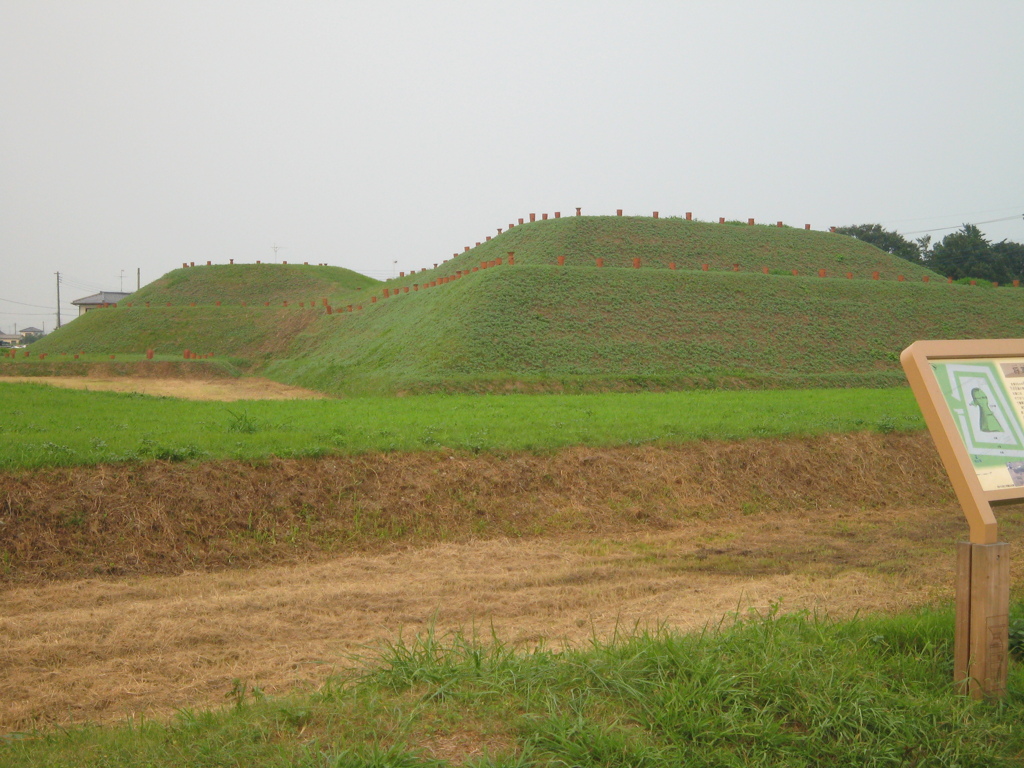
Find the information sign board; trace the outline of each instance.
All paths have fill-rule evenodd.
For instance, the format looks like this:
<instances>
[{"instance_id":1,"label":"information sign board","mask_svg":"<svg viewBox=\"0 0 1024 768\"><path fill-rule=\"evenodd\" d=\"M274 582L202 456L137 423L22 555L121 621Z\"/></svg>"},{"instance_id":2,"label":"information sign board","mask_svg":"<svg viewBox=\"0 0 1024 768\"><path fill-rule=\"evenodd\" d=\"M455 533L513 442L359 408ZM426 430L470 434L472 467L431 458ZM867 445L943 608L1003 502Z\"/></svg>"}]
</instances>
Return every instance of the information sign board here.
<instances>
[{"instance_id":1,"label":"information sign board","mask_svg":"<svg viewBox=\"0 0 1024 768\"><path fill-rule=\"evenodd\" d=\"M992 506L1024 500L1024 339L917 341L902 352L901 362L970 527L970 542L958 545L956 626L953 677L975 696L1000 697L1006 691L1008 648L1009 576L1009 545L997 541L997 525Z\"/></svg>"},{"instance_id":2,"label":"information sign board","mask_svg":"<svg viewBox=\"0 0 1024 768\"><path fill-rule=\"evenodd\" d=\"M917 341L902 352L901 361L969 525L971 543L992 544L997 541L997 526L991 505L1024 500L1024 339Z\"/></svg>"}]
</instances>

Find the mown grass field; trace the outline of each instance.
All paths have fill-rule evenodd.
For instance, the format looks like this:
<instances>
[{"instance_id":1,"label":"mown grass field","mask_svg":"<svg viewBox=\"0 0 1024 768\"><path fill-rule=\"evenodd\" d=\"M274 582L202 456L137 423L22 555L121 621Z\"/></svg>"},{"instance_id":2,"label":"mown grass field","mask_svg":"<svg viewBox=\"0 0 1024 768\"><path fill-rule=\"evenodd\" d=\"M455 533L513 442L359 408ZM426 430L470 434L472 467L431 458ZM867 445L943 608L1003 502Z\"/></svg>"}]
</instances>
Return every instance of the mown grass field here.
<instances>
[{"instance_id":1,"label":"mown grass field","mask_svg":"<svg viewBox=\"0 0 1024 768\"><path fill-rule=\"evenodd\" d=\"M1020 765L1024 754L1024 667L1011 666L1010 695L999 705L975 702L955 693L951 680L952 614L935 612L837 622L806 615L778 615L772 611L698 634L632 633L579 650L514 649L498 641L424 635L388 646L349 677L335 678L314 693L270 698L238 681L228 697L235 703L218 712L183 710L171 724L139 721L112 728L76 728L21 738L15 735L0 739L0 764L11 766L184 766L211 765L311 766L651 766L948 766L985 768Z\"/></svg>"},{"instance_id":2,"label":"mown grass field","mask_svg":"<svg viewBox=\"0 0 1024 768\"><path fill-rule=\"evenodd\" d=\"M691 440L810 435L867 430L919 430L924 424L909 389L870 389L743 392L717 391L567 395L429 395L400 398L359 398L343 400L197 402L132 394L63 390L41 384L0 382L0 391L9 410L0 425L0 470L127 461L320 456L332 453L439 450L494 452L519 450L552 451L574 445L605 446L678 443Z\"/></svg>"}]
</instances>

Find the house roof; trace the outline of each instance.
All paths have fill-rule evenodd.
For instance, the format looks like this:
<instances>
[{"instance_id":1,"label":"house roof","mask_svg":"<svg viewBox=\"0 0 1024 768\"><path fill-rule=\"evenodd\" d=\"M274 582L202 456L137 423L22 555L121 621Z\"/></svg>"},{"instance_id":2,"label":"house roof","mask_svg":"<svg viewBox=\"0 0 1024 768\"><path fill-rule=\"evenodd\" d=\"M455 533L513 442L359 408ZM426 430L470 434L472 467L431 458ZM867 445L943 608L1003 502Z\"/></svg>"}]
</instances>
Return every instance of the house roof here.
<instances>
[{"instance_id":1,"label":"house roof","mask_svg":"<svg viewBox=\"0 0 1024 768\"><path fill-rule=\"evenodd\" d=\"M20 335L29 334L41 334L45 332L39 328L33 327L27 327L22 329L19 333Z\"/></svg>"},{"instance_id":2,"label":"house roof","mask_svg":"<svg viewBox=\"0 0 1024 768\"><path fill-rule=\"evenodd\" d=\"M131 295L131 293L104 291L79 299L73 300L70 304L77 305L98 305L106 303L111 304L118 302L127 296Z\"/></svg>"}]
</instances>

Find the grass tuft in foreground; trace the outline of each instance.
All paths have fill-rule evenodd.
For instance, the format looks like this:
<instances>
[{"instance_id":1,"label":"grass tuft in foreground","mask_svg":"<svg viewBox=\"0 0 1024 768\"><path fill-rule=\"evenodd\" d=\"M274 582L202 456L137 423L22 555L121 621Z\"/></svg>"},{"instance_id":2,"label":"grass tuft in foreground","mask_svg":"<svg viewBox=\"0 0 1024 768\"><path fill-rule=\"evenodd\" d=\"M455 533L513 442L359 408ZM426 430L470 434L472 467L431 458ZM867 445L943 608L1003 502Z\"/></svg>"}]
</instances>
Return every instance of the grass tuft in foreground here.
<instances>
[{"instance_id":1,"label":"grass tuft in foreground","mask_svg":"<svg viewBox=\"0 0 1024 768\"><path fill-rule=\"evenodd\" d=\"M184 712L170 725L145 722L114 728L91 728L0 739L0 764L24 766L164 766L225 765L298 766L727 766L1018 766L1024 753L1024 672L1011 665L1010 695L1000 704L978 703L955 693L951 681L952 615L938 611L836 622L802 614L782 615L775 611L701 634L683 635L668 631L631 633L581 650L515 650L500 642L428 635L390 645L351 678L334 680L314 694L273 699L238 682L230 695L236 703L222 712Z\"/></svg>"}]
</instances>

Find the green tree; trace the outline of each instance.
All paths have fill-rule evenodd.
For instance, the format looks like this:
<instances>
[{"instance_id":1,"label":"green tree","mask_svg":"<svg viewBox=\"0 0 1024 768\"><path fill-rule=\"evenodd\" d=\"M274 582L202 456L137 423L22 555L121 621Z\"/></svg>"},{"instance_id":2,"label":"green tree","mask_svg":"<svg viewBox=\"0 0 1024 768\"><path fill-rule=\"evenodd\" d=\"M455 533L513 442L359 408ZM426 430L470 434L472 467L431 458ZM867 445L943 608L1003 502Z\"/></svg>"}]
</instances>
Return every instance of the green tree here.
<instances>
[{"instance_id":1,"label":"green tree","mask_svg":"<svg viewBox=\"0 0 1024 768\"><path fill-rule=\"evenodd\" d=\"M1011 241L1004 240L992 245L991 249L998 261L1003 264L1008 273L1007 280L1024 280L1024 244Z\"/></svg>"},{"instance_id":2,"label":"green tree","mask_svg":"<svg viewBox=\"0 0 1024 768\"><path fill-rule=\"evenodd\" d=\"M995 253L991 245L976 225L965 224L962 229L948 235L933 247L928 266L943 275L954 279L973 278L1002 282L1012 279L1004 257L1001 253Z\"/></svg>"},{"instance_id":3,"label":"green tree","mask_svg":"<svg viewBox=\"0 0 1024 768\"><path fill-rule=\"evenodd\" d=\"M849 235L857 239L871 244L888 253L912 262L921 263L921 251L918 243L909 241L897 232L884 229L880 224L861 224L836 228L838 233Z\"/></svg>"},{"instance_id":4,"label":"green tree","mask_svg":"<svg viewBox=\"0 0 1024 768\"><path fill-rule=\"evenodd\" d=\"M921 263L927 264L930 262L932 250L931 243L932 239L931 235L926 234L914 241L918 249L920 256Z\"/></svg>"}]
</instances>

